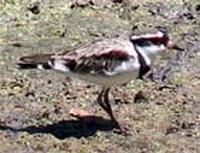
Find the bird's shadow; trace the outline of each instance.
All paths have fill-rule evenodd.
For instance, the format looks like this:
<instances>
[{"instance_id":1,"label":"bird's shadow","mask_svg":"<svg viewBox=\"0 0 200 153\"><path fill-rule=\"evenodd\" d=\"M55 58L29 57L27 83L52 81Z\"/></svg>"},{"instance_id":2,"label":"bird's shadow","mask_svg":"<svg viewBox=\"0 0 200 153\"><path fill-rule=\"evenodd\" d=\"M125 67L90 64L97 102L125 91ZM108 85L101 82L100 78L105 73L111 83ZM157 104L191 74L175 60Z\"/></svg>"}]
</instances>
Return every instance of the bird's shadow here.
<instances>
[{"instance_id":1,"label":"bird's shadow","mask_svg":"<svg viewBox=\"0 0 200 153\"><path fill-rule=\"evenodd\" d=\"M55 137L59 139L63 139L71 137L81 138L82 137L86 137L94 135L97 131L110 131L114 129L115 127L110 120L95 116L89 116L82 118L79 120L69 120L59 121L59 122L48 125L42 126L31 126L20 128L16 128L4 125L0 125L0 130L10 131L15 133L22 132L27 132L30 134L36 134L40 133L45 134L51 134L55 136ZM89 122L84 122L87 120L89 120ZM95 122L90 120L95 120Z\"/></svg>"}]
</instances>

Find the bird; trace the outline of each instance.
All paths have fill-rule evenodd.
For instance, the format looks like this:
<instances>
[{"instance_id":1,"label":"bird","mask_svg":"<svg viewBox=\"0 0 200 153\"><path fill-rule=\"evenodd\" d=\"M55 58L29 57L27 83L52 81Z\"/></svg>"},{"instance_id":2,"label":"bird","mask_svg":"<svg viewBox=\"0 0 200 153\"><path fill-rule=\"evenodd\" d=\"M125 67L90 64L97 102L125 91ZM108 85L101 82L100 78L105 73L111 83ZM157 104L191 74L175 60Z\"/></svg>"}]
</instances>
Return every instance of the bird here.
<instances>
[{"instance_id":1,"label":"bird","mask_svg":"<svg viewBox=\"0 0 200 153\"><path fill-rule=\"evenodd\" d=\"M107 38L99 40L94 41L72 50L59 53L36 54L28 55L20 57L17 64L20 69L31 69L35 68L42 69L51 69L56 71L61 72L68 76L73 78L77 78L85 81L100 85L102 89L101 90L97 98L97 102L102 108L109 116L112 122L115 126L121 133L125 133L125 130L121 124L116 119L111 106L109 102L109 92L112 87L118 85L124 84L134 79L143 79L144 75L148 73L151 69L152 63L152 59L159 54L171 49L183 51L175 42L173 42L169 36L167 31L163 30L158 30L154 33L136 34L131 34L125 37L120 37Z\"/></svg>"}]
</instances>

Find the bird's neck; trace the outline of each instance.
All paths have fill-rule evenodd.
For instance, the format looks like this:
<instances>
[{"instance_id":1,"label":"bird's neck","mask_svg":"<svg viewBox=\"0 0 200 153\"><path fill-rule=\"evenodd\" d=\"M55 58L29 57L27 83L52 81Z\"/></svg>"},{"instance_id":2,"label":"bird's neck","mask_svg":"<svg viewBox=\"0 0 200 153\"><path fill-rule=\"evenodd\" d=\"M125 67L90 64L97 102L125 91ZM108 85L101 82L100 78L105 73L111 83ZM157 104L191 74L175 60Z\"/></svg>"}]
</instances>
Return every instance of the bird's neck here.
<instances>
[{"instance_id":1,"label":"bird's neck","mask_svg":"<svg viewBox=\"0 0 200 153\"><path fill-rule=\"evenodd\" d=\"M143 52L148 55L155 55L155 56L160 53L164 51L166 48L163 44L157 45L152 45L154 44L147 46L140 46L136 45L136 48L141 52Z\"/></svg>"},{"instance_id":2,"label":"bird's neck","mask_svg":"<svg viewBox=\"0 0 200 153\"><path fill-rule=\"evenodd\" d=\"M149 54L147 54L147 52L143 49L145 48L135 46L136 51L138 55L138 57L141 56L147 65L151 65L151 60L149 56Z\"/></svg>"},{"instance_id":3,"label":"bird's neck","mask_svg":"<svg viewBox=\"0 0 200 153\"><path fill-rule=\"evenodd\" d=\"M155 45L145 46L141 46L135 45L135 48L137 51L138 52L142 55L148 66L149 65L151 64L151 61L153 58L161 53L166 49L164 45L160 44L162 45Z\"/></svg>"},{"instance_id":4,"label":"bird's neck","mask_svg":"<svg viewBox=\"0 0 200 153\"><path fill-rule=\"evenodd\" d=\"M135 46L135 50L138 56L138 61L140 65L139 73L138 78L143 79L143 76L147 73L148 73L150 69L151 61L147 54L144 52L139 48L136 48Z\"/></svg>"}]
</instances>

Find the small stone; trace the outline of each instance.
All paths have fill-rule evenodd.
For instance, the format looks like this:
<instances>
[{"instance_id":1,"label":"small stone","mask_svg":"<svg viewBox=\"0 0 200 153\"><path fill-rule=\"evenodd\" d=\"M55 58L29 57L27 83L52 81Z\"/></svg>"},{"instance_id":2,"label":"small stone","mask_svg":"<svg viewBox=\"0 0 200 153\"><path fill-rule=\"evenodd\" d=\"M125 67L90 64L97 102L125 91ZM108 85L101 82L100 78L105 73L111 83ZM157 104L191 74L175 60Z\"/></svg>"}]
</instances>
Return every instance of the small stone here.
<instances>
[{"instance_id":1,"label":"small stone","mask_svg":"<svg viewBox=\"0 0 200 153\"><path fill-rule=\"evenodd\" d=\"M90 2L92 0L73 0L72 3L71 8L78 7L83 7L87 6Z\"/></svg>"},{"instance_id":2,"label":"small stone","mask_svg":"<svg viewBox=\"0 0 200 153\"><path fill-rule=\"evenodd\" d=\"M32 12L34 14L39 14L40 12L39 3L34 3L28 7L28 10Z\"/></svg>"},{"instance_id":3,"label":"small stone","mask_svg":"<svg viewBox=\"0 0 200 153\"><path fill-rule=\"evenodd\" d=\"M69 112L70 115L77 118L81 118L84 117L92 115L88 112L82 109L74 108L72 108Z\"/></svg>"},{"instance_id":4,"label":"small stone","mask_svg":"<svg viewBox=\"0 0 200 153\"><path fill-rule=\"evenodd\" d=\"M199 12L200 12L200 4L197 4L195 8L196 11Z\"/></svg>"},{"instance_id":5,"label":"small stone","mask_svg":"<svg viewBox=\"0 0 200 153\"><path fill-rule=\"evenodd\" d=\"M140 91L136 93L134 99L135 104L136 103L140 103L147 100L147 99L144 94L143 91Z\"/></svg>"},{"instance_id":6,"label":"small stone","mask_svg":"<svg viewBox=\"0 0 200 153\"><path fill-rule=\"evenodd\" d=\"M122 3L124 1L122 0L112 0L113 3Z\"/></svg>"}]
</instances>

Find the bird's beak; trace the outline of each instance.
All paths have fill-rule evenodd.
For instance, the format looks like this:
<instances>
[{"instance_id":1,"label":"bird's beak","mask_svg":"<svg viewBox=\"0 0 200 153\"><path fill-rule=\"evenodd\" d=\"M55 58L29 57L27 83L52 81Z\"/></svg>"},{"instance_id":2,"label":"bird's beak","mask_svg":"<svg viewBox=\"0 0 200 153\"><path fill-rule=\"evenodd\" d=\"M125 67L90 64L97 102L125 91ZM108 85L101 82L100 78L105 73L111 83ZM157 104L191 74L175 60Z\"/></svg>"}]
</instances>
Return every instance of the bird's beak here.
<instances>
[{"instance_id":1,"label":"bird's beak","mask_svg":"<svg viewBox=\"0 0 200 153\"><path fill-rule=\"evenodd\" d=\"M168 49L173 49L181 51L184 51L184 49L178 46L178 45L171 41L168 41L167 46Z\"/></svg>"}]
</instances>

